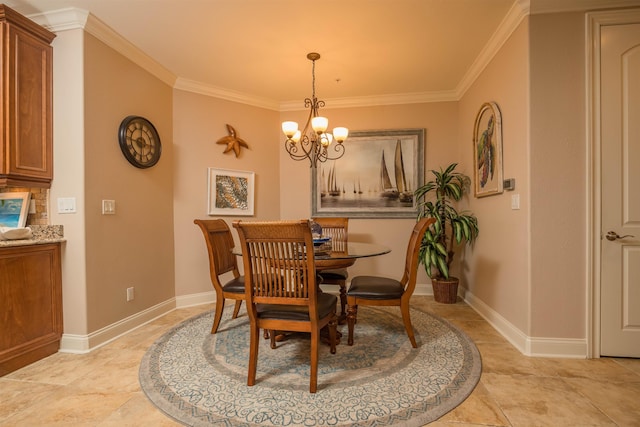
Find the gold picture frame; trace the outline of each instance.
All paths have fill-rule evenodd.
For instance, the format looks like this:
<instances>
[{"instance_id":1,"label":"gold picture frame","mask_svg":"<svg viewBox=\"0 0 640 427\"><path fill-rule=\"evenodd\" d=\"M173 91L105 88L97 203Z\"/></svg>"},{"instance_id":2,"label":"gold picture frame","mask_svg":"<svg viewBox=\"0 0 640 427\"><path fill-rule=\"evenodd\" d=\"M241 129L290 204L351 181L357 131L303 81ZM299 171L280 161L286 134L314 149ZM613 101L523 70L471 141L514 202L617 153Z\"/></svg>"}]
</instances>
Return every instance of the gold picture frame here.
<instances>
[{"instance_id":1,"label":"gold picture frame","mask_svg":"<svg viewBox=\"0 0 640 427\"><path fill-rule=\"evenodd\" d=\"M360 131L351 132L345 144L347 150L341 159L320 164L312 172L312 216L323 217L384 218L415 218L417 214L417 204L412 192L424 184L425 142L426 129L420 128Z\"/></svg>"},{"instance_id":2,"label":"gold picture frame","mask_svg":"<svg viewBox=\"0 0 640 427\"><path fill-rule=\"evenodd\" d=\"M501 112L496 102L485 102L480 108L475 121L473 134L474 160L474 193L475 197L484 197L503 193L503 170L502 147L502 125Z\"/></svg>"}]
</instances>

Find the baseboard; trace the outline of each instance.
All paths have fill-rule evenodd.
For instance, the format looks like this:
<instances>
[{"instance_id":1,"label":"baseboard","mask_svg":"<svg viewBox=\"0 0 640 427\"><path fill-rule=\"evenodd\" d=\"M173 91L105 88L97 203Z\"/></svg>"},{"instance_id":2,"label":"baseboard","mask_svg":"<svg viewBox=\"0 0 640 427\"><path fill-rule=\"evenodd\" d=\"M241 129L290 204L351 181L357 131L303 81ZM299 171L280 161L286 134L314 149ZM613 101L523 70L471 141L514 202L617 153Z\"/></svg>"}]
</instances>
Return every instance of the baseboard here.
<instances>
[{"instance_id":1,"label":"baseboard","mask_svg":"<svg viewBox=\"0 0 640 427\"><path fill-rule=\"evenodd\" d=\"M180 296L176 296L176 308L183 308L205 304L212 303L216 301L216 295L214 291L205 292Z\"/></svg>"},{"instance_id":2,"label":"baseboard","mask_svg":"<svg viewBox=\"0 0 640 427\"><path fill-rule=\"evenodd\" d=\"M172 311L176 308L176 297L161 303L128 317L87 335L63 334L60 344L60 352L69 353L87 353L108 343L127 333L132 331Z\"/></svg>"},{"instance_id":3,"label":"baseboard","mask_svg":"<svg viewBox=\"0 0 640 427\"><path fill-rule=\"evenodd\" d=\"M472 308L517 349L525 356L569 358L587 358L587 339L529 337L494 310L467 290L461 288L459 294L471 308ZM60 345L60 352L73 353L86 353L110 342L121 336L162 316L177 308L183 308L216 302L214 291L178 296L99 330L88 335L63 334ZM430 283L418 283L413 294L425 296L433 295L433 290ZM336 293L335 287L327 287L326 292Z\"/></svg>"},{"instance_id":4,"label":"baseboard","mask_svg":"<svg viewBox=\"0 0 640 427\"><path fill-rule=\"evenodd\" d=\"M499 333L523 354L527 356L538 357L577 358L587 358L587 339L530 337L525 334L494 310L479 299L474 296L471 292L465 290L464 295L464 301L479 314Z\"/></svg>"}]
</instances>

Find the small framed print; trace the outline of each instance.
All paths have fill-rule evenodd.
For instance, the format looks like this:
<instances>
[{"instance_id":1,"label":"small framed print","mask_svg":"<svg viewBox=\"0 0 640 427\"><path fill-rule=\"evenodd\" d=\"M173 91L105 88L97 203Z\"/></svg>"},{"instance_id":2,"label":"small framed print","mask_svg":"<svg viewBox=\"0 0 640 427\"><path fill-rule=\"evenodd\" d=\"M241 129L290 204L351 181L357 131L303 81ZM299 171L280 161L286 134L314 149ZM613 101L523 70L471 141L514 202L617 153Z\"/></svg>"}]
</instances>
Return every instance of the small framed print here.
<instances>
[{"instance_id":1,"label":"small framed print","mask_svg":"<svg viewBox=\"0 0 640 427\"><path fill-rule=\"evenodd\" d=\"M502 134L502 125L501 114L498 105L494 102L487 102L482 105L475 120L473 137L474 151L474 168L475 172L474 187L474 193L475 197L483 197L503 193L503 187Z\"/></svg>"},{"instance_id":2,"label":"small framed print","mask_svg":"<svg viewBox=\"0 0 640 427\"><path fill-rule=\"evenodd\" d=\"M26 224L30 200L30 192L9 192L7 193L0 193L0 227L23 228Z\"/></svg>"},{"instance_id":3,"label":"small framed print","mask_svg":"<svg viewBox=\"0 0 640 427\"><path fill-rule=\"evenodd\" d=\"M223 215L252 216L254 213L254 186L255 176L254 172L212 168L208 168L208 215Z\"/></svg>"}]
</instances>

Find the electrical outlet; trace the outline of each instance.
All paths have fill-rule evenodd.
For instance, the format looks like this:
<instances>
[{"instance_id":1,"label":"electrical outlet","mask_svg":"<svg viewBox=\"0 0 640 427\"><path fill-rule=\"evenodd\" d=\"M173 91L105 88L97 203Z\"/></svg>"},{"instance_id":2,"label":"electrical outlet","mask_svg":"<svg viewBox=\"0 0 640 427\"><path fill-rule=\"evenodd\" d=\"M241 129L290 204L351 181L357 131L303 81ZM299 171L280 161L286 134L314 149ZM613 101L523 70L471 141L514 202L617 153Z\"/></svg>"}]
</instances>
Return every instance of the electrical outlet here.
<instances>
[{"instance_id":1,"label":"electrical outlet","mask_svg":"<svg viewBox=\"0 0 640 427\"><path fill-rule=\"evenodd\" d=\"M134 287L131 287L127 288L127 301L131 301L134 300Z\"/></svg>"}]
</instances>

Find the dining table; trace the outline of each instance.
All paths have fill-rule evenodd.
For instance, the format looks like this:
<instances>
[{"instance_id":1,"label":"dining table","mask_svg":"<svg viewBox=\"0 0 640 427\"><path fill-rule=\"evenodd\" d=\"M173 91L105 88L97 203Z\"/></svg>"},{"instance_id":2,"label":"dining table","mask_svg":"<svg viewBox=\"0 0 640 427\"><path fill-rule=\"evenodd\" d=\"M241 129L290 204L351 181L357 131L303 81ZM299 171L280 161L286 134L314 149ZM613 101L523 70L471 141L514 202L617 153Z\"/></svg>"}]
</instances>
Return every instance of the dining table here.
<instances>
[{"instance_id":1,"label":"dining table","mask_svg":"<svg viewBox=\"0 0 640 427\"><path fill-rule=\"evenodd\" d=\"M378 256L390 253L391 249L387 246L373 243L345 241L347 242L333 242L314 239L314 255L316 271L351 267L358 259ZM235 246L232 251L236 256L242 256L241 248ZM279 341L284 340L287 334L278 334L275 340ZM339 344L342 333L338 332L337 340ZM346 319L339 317L339 323L343 324ZM325 336L327 331L321 331ZM323 336L323 342L328 338Z\"/></svg>"},{"instance_id":2,"label":"dining table","mask_svg":"<svg viewBox=\"0 0 640 427\"><path fill-rule=\"evenodd\" d=\"M343 268L351 267L358 259L379 256L389 253L392 250L386 246L378 244L361 242L351 242L347 241L334 244L325 249L321 246L315 250L315 260L316 270L321 270Z\"/></svg>"}]
</instances>

